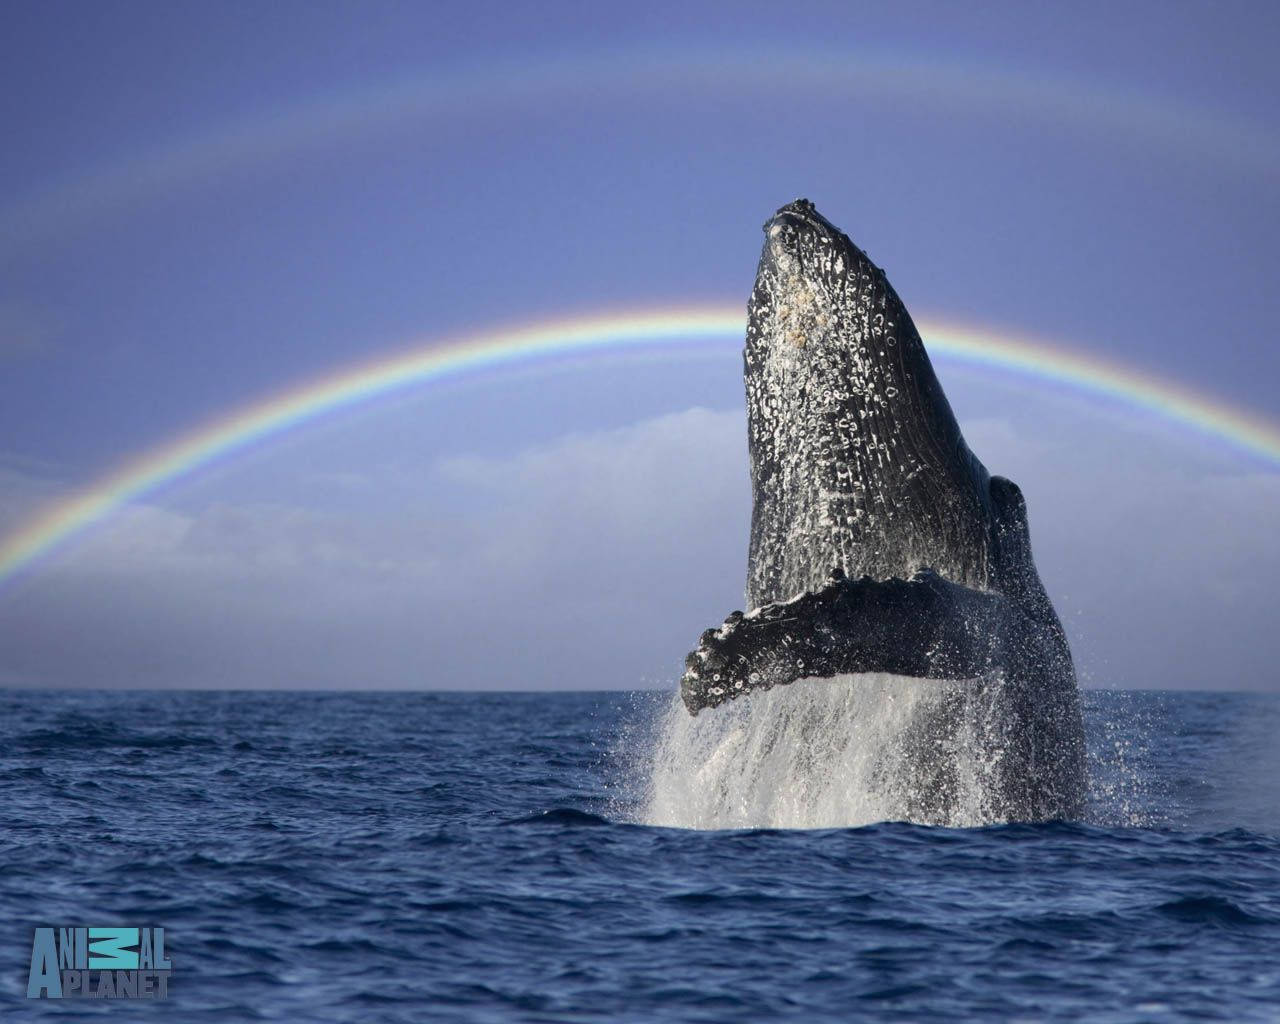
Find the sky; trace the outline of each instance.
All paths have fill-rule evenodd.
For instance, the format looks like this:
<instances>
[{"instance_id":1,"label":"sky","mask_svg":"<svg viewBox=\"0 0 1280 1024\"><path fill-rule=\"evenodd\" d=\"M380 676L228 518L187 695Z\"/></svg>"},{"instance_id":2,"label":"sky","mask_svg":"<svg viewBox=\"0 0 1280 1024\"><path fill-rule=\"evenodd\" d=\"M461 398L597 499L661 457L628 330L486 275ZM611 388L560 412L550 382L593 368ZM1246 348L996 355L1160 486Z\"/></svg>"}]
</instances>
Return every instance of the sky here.
<instances>
[{"instance_id":1,"label":"sky","mask_svg":"<svg viewBox=\"0 0 1280 1024\"><path fill-rule=\"evenodd\" d=\"M1280 430L1276 187L1280 174L1280 11L1268 4L682 4L14 3L6 8L0 104L0 545L148 451L311 380L449 338L622 310L746 307L767 216L804 195L881 265L915 317L1105 360ZM0 686L72 687L671 688L700 632L742 606L750 503L739 342L511 363L395 392L272 435L149 491L0 580ZM1280 569L1280 459L1076 386L938 358L936 368L975 454L1027 494L1035 555L1087 686L1280 690L1272 580Z\"/></svg>"}]
</instances>

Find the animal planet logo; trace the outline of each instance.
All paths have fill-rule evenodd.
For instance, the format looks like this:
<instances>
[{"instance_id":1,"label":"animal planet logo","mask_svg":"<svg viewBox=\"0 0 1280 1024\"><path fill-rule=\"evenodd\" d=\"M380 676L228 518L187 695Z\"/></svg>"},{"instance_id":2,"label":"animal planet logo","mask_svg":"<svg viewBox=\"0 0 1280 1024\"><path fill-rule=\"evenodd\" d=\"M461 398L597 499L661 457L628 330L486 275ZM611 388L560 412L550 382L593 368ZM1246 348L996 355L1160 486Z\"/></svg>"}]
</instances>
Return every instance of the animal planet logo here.
<instances>
[{"instance_id":1,"label":"animal planet logo","mask_svg":"<svg viewBox=\"0 0 1280 1024\"><path fill-rule=\"evenodd\" d=\"M35 928L27 993L28 998L167 998L172 962L166 955L164 927L39 927Z\"/></svg>"}]
</instances>

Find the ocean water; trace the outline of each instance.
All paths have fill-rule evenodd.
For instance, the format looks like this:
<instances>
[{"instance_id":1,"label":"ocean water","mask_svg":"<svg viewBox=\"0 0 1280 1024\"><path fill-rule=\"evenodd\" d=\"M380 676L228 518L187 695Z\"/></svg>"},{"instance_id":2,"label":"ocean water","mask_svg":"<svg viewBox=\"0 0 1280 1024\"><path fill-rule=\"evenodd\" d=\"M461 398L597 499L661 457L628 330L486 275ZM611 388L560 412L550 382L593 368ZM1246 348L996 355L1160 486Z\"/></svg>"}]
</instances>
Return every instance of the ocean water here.
<instances>
[{"instance_id":1,"label":"ocean water","mask_svg":"<svg viewBox=\"0 0 1280 1024\"><path fill-rule=\"evenodd\" d=\"M292 1022L893 1020L1276 1021L1280 1006L1280 698L1234 694L1087 692L1092 795L1086 822L932 827L879 820L895 810L883 791L868 797L867 749L892 745L897 711L823 695L786 730L745 713L731 726L690 726L672 707L672 694L47 693L0 691L0 1001L3 1020L81 1019ZM166 1002L25 999L33 928L75 924L164 925L174 969ZM765 829L752 822L824 827Z\"/></svg>"}]
</instances>

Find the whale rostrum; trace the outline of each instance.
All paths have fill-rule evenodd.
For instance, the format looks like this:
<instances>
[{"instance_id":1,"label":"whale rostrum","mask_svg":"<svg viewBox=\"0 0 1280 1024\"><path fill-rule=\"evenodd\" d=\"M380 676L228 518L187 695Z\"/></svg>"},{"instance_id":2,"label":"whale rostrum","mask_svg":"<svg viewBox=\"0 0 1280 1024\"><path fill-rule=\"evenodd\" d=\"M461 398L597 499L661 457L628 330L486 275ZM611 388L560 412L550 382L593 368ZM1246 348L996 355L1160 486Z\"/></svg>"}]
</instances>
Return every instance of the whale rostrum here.
<instances>
[{"instance_id":1,"label":"whale rostrum","mask_svg":"<svg viewBox=\"0 0 1280 1024\"><path fill-rule=\"evenodd\" d=\"M764 246L748 309L744 372L753 503L746 594L748 607L707 632L687 659L680 692L691 714L749 693L803 679L873 672L940 680L968 680L1001 705L1006 816L1025 819L1075 816L1083 798L1083 738L1078 691L1067 641L1033 563L1024 501L1016 484L990 474L968 448L910 316L881 269L804 199L783 206L765 225ZM945 733L934 721L925 732Z\"/></svg>"}]
</instances>

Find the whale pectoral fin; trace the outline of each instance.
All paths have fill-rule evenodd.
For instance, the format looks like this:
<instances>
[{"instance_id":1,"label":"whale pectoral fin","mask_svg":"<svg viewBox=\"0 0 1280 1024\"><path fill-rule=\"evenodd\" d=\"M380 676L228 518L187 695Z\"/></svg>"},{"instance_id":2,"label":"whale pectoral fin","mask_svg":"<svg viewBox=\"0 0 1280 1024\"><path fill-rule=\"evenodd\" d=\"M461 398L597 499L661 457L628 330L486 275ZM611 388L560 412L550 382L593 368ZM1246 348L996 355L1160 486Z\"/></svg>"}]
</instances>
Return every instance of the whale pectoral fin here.
<instances>
[{"instance_id":1,"label":"whale pectoral fin","mask_svg":"<svg viewBox=\"0 0 1280 1024\"><path fill-rule=\"evenodd\" d=\"M1000 595L975 590L946 580L926 569L909 580L849 580L836 573L821 590L804 594L788 602L767 605L747 615L735 611L720 628L705 631L697 648L686 657L681 696L691 715L754 690L787 684L802 678L874 672L938 679L965 679L979 676L990 667L1000 641L1005 601Z\"/></svg>"}]
</instances>

